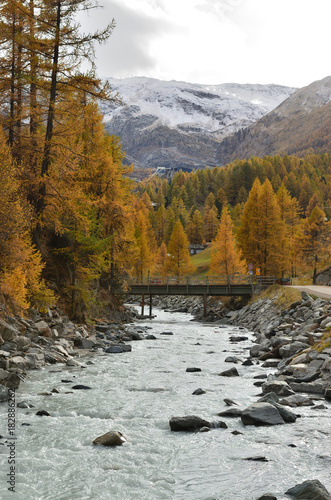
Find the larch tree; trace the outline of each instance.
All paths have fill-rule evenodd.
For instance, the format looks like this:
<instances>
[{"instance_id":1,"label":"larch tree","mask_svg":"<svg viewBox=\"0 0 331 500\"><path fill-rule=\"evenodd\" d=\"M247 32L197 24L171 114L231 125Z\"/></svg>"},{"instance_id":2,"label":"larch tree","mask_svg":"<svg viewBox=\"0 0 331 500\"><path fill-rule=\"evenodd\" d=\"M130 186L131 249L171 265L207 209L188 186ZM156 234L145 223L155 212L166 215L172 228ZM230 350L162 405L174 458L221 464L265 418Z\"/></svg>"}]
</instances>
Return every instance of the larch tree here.
<instances>
[{"instance_id":1,"label":"larch tree","mask_svg":"<svg viewBox=\"0 0 331 500\"><path fill-rule=\"evenodd\" d=\"M194 267L191 262L189 250L189 243L188 238L179 219L176 223L172 233L170 239L168 246L168 258L166 266L167 274L175 276L178 278L185 275L190 275L194 271Z\"/></svg>"},{"instance_id":2,"label":"larch tree","mask_svg":"<svg viewBox=\"0 0 331 500\"><path fill-rule=\"evenodd\" d=\"M212 248L210 268L211 275L223 275L243 274L246 272L246 268L242 259L240 251L237 248L234 232L234 227L227 205L222 210L220 224L215 240L212 243Z\"/></svg>"},{"instance_id":3,"label":"larch tree","mask_svg":"<svg viewBox=\"0 0 331 500\"><path fill-rule=\"evenodd\" d=\"M155 260L156 248L153 231L149 220L142 211L138 211L136 217L134 234L135 240L135 247L132 252L133 267L132 274L140 279L149 275L155 264Z\"/></svg>"},{"instance_id":4,"label":"larch tree","mask_svg":"<svg viewBox=\"0 0 331 500\"><path fill-rule=\"evenodd\" d=\"M243 210L241 218L241 223L237 231L238 246L241 251L247 263L252 263L255 268L259 267L261 259L261 240L260 217L259 200L261 189L261 184L258 178L254 182L252 188L249 193L248 198Z\"/></svg>"},{"instance_id":5,"label":"larch tree","mask_svg":"<svg viewBox=\"0 0 331 500\"><path fill-rule=\"evenodd\" d=\"M208 204L204 209L203 218L203 237L206 242L211 242L215 237L217 233L219 225L218 211L215 205L212 205L210 208Z\"/></svg>"},{"instance_id":6,"label":"larch tree","mask_svg":"<svg viewBox=\"0 0 331 500\"><path fill-rule=\"evenodd\" d=\"M166 237L167 221L166 210L162 204L157 211L153 214L153 226L157 243L160 244L164 241Z\"/></svg>"},{"instance_id":7,"label":"larch tree","mask_svg":"<svg viewBox=\"0 0 331 500\"><path fill-rule=\"evenodd\" d=\"M201 214L199 210L196 209L193 214L186 227L186 232L188 236L189 240L191 244L202 244L203 240L203 219Z\"/></svg>"},{"instance_id":8,"label":"larch tree","mask_svg":"<svg viewBox=\"0 0 331 500\"><path fill-rule=\"evenodd\" d=\"M299 212L299 206L296 198L292 198L284 183L282 183L277 192L277 199L280 210L280 217L284 224L285 237L284 239L282 253L287 256L284 260L284 267L282 273L284 276L285 271L289 271L292 277L296 275L297 260L296 239L300 223Z\"/></svg>"},{"instance_id":9,"label":"larch tree","mask_svg":"<svg viewBox=\"0 0 331 500\"><path fill-rule=\"evenodd\" d=\"M280 275L284 266L284 223L281 219L280 210L275 193L272 188L270 181L267 178L262 186L258 180L255 180L245 205L241 220L241 225L238 229L238 240L240 248L246 261L253 264L256 268L260 268L262 275Z\"/></svg>"},{"instance_id":10,"label":"larch tree","mask_svg":"<svg viewBox=\"0 0 331 500\"><path fill-rule=\"evenodd\" d=\"M10 148L6 143L6 138L0 129L0 195L1 201L0 210L0 299L15 312L21 312L31 306L44 310L53 303L55 298L53 292L49 291L41 277L43 266L40 253L34 248L29 234L30 214L29 208L22 196L22 190L18 175L18 170L12 157Z\"/></svg>"},{"instance_id":11,"label":"larch tree","mask_svg":"<svg viewBox=\"0 0 331 500\"><path fill-rule=\"evenodd\" d=\"M331 223L326 220L325 213L320 208L315 207L308 218L301 221L300 231L297 238L297 246L303 265L307 266L313 270L313 284L316 284L317 270L318 266L324 264L329 264L331 256Z\"/></svg>"},{"instance_id":12,"label":"larch tree","mask_svg":"<svg viewBox=\"0 0 331 500\"><path fill-rule=\"evenodd\" d=\"M157 254L155 266L153 269L153 274L156 276L166 276L167 274L167 268L168 252L166 244L162 241Z\"/></svg>"}]
</instances>

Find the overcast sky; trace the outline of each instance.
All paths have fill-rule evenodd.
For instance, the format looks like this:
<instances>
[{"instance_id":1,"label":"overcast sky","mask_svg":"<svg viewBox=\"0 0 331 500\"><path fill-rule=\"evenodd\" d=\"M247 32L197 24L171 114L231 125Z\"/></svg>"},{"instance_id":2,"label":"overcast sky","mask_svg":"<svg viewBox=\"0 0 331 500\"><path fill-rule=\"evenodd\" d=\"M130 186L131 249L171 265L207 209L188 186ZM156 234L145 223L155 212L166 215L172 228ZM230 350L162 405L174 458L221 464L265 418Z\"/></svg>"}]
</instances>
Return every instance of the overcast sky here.
<instances>
[{"instance_id":1,"label":"overcast sky","mask_svg":"<svg viewBox=\"0 0 331 500\"><path fill-rule=\"evenodd\" d=\"M173 80L207 84L234 83L273 83L297 87L302 87L331 74L330 39L331 0L98 0L103 9L92 10L84 27L91 30L103 27L114 17L117 25L107 44L97 49L97 68L100 76L116 77L145 76L166 80Z\"/></svg>"}]
</instances>

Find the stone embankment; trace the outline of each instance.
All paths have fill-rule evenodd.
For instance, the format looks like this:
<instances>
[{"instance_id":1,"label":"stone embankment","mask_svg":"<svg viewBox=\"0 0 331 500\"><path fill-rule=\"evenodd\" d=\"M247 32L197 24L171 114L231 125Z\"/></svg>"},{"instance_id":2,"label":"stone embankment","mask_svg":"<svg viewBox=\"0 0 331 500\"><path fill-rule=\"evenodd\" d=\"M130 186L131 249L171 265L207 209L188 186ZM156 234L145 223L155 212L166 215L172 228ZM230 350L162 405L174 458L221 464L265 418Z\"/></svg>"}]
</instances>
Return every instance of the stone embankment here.
<instances>
[{"instance_id":1,"label":"stone embankment","mask_svg":"<svg viewBox=\"0 0 331 500\"><path fill-rule=\"evenodd\" d=\"M84 366L79 358L91 351L102 350L106 353L118 353L130 351L132 346L125 341L141 340L145 337L140 329L131 325L123 325L133 319L136 313L129 309L117 314L112 320L97 323L92 327L75 324L58 310L50 310L45 314L40 314L34 310L30 311L30 316L26 318L1 314L0 321L0 402L8 400L8 389L16 389L27 374L29 370L39 369L48 364L63 363L69 366Z\"/></svg>"},{"instance_id":2,"label":"stone embankment","mask_svg":"<svg viewBox=\"0 0 331 500\"><path fill-rule=\"evenodd\" d=\"M250 350L250 356L258 360L266 367L276 368L276 373L271 377L277 380L283 388L287 386L288 395L297 393L320 394L331 400L331 301L319 298L315 299L302 291L302 300L296 302L285 308L279 307L278 296L261 299L236 311L230 312L223 321L229 324L244 326L255 333L256 339ZM281 395L285 395L284 391Z\"/></svg>"}]
</instances>

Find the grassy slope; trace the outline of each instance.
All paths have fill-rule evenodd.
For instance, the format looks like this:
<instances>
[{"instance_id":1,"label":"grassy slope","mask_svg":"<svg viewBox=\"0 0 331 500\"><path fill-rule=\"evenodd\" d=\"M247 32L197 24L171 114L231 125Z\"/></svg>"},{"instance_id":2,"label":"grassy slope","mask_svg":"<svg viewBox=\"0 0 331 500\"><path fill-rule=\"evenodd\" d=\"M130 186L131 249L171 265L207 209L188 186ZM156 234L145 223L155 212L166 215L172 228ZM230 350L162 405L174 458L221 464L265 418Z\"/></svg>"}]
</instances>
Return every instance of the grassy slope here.
<instances>
[{"instance_id":1,"label":"grassy slope","mask_svg":"<svg viewBox=\"0 0 331 500\"><path fill-rule=\"evenodd\" d=\"M196 267L196 272L193 274L196 276L204 276L208 275L209 270L209 266L211 254L211 245L201 252L197 254L192 256L191 259L192 264Z\"/></svg>"}]
</instances>

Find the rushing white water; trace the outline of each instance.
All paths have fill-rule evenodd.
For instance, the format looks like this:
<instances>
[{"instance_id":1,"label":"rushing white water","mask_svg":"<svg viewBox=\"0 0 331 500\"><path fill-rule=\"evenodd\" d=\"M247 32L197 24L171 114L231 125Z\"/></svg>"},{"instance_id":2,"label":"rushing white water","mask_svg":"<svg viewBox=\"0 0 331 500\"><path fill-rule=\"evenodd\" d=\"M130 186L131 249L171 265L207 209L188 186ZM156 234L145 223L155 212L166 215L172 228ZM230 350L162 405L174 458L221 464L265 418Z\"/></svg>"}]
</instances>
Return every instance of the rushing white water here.
<instances>
[{"instance_id":1,"label":"rushing white water","mask_svg":"<svg viewBox=\"0 0 331 500\"><path fill-rule=\"evenodd\" d=\"M0 499L31 500L253 500L270 491L282 500L287 489L307 479L318 479L331 491L330 466L331 408L316 410L309 407L294 410L302 416L293 424L270 427L243 426L238 418L226 420L229 429L216 429L203 433L175 433L170 431L169 421L172 416L197 415L211 421L225 420L215 415L226 408L223 398L231 398L243 409L255 400L260 389L253 385L254 376L271 370L259 366L237 366L241 377L225 378L217 375L233 365L223 360L232 353L244 359L248 356L247 348L251 345L253 337L249 332L250 340L234 344L229 341L229 334L243 334L242 330L231 327L221 328L191 321L190 315L157 311L157 318L147 323L158 340L134 341L132 353L98 355L92 359L95 363L83 369L56 365L30 374L30 378L17 389L17 401L27 400L35 406L31 409L17 409L16 493L8 492L5 477L8 470L6 445L0 446L2 464L0 490ZM120 430L129 440L122 447L110 448L92 445L92 440L110 430ZM1 434L5 434L6 403L1 403ZM263 455L269 462L258 462L243 460L249 457ZM93 390L71 390L75 383L89 385ZM61 392L50 396L36 395L41 392L51 391L56 386ZM36 410L46 409L52 416L36 417ZM202 372L186 373L186 367L200 367ZM197 396L191 393L201 386L207 393ZM159 335L163 331L172 331L174 336ZM243 434L233 435L234 429ZM63 379L74 380L64 384Z\"/></svg>"}]
</instances>

